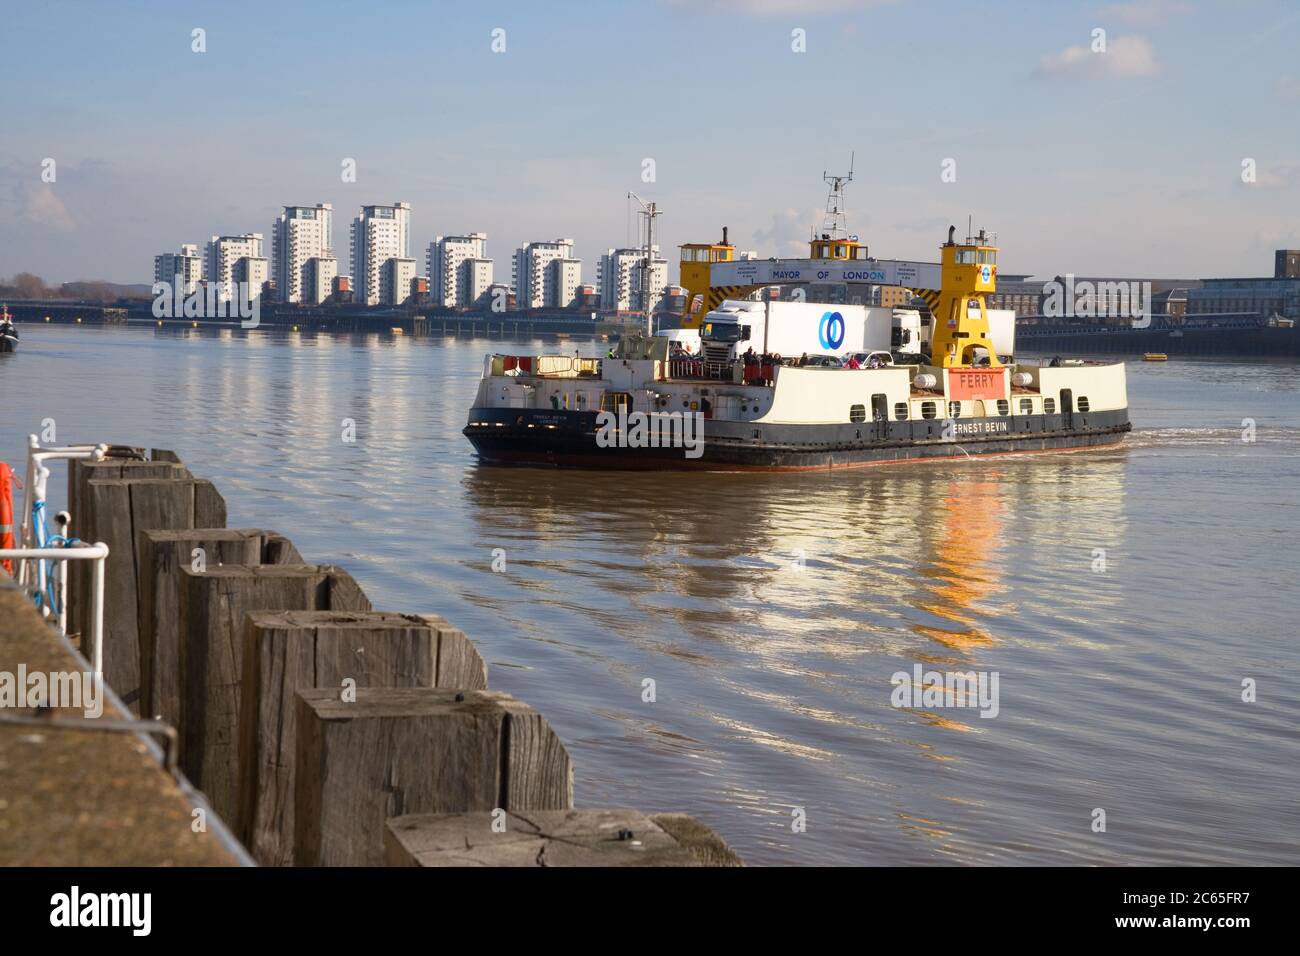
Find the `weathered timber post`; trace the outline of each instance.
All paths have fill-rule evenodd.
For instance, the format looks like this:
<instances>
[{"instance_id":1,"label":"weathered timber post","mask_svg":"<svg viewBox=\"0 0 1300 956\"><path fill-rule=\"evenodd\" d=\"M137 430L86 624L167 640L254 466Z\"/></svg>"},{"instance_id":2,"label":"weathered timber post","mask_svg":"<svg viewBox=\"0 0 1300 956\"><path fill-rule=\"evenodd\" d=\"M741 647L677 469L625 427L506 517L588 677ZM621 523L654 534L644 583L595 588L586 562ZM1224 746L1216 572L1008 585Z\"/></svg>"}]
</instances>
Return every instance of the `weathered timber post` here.
<instances>
[{"instance_id":1,"label":"weathered timber post","mask_svg":"<svg viewBox=\"0 0 1300 956\"><path fill-rule=\"evenodd\" d=\"M371 610L370 603L352 577L343 569L328 565L281 565L245 566L227 565L196 572L187 566L181 566L180 603L180 717L181 767L189 778L207 794L214 809L226 819L234 820L237 782L237 736L246 616L252 610Z\"/></svg>"},{"instance_id":2,"label":"weathered timber post","mask_svg":"<svg viewBox=\"0 0 1300 956\"><path fill-rule=\"evenodd\" d=\"M440 687L460 690L486 688L487 666L464 634L441 618L380 612L265 611L248 614L240 708L238 833L254 858L262 865L293 865L295 746L298 690L320 688L343 692L347 680L354 687Z\"/></svg>"},{"instance_id":3,"label":"weathered timber post","mask_svg":"<svg viewBox=\"0 0 1300 956\"><path fill-rule=\"evenodd\" d=\"M556 866L740 866L740 859L714 831L684 814L647 815L631 809L576 809L512 812L499 819L491 813L417 814L389 819L385 829L385 857L389 866L504 866L509 867Z\"/></svg>"},{"instance_id":4,"label":"weathered timber post","mask_svg":"<svg viewBox=\"0 0 1300 956\"><path fill-rule=\"evenodd\" d=\"M390 817L414 813L517 811L572 808L572 764L565 748L542 715L508 695L487 691L458 691L422 688L359 688L354 702L342 700L338 689L299 690L295 790L295 862L299 865L383 865L385 821Z\"/></svg>"},{"instance_id":5,"label":"weathered timber post","mask_svg":"<svg viewBox=\"0 0 1300 956\"><path fill-rule=\"evenodd\" d=\"M138 630L136 536L140 531L193 528L197 522L206 527L224 526L226 505L209 480L192 478L88 480L82 500L88 526L77 535L90 535L82 540L103 541L110 549L105 565L104 614L104 679L137 714L141 693L141 660Z\"/></svg>"},{"instance_id":6,"label":"weathered timber post","mask_svg":"<svg viewBox=\"0 0 1300 956\"><path fill-rule=\"evenodd\" d=\"M140 713L147 717L158 717L178 727L180 716L180 567L196 569L226 565L301 564L303 560L291 542L276 532L258 529L199 528L174 530L136 530L137 601L141 683Z\"/></svg>"},{"instance_id":7,"label":"weathered timber post","mask_svg":"<svg viewBox=\"0 0 1300 956\"><path fill-rule=\"evenodd\" d=\"M86 501L89 481L129 478L190 478L192 473L169 452L156 452L170 457L156 459L109 457L101 461L74 459L68 462L67 509L72 518L71 535L86 541L95 541L92 506ZM85 635L89 633L91 585L90 569L79 562L69 564L69 607L68 628L70 634ZM113 446L116 453L145 455L144 450Z\"/></svg>"}]
</instances>

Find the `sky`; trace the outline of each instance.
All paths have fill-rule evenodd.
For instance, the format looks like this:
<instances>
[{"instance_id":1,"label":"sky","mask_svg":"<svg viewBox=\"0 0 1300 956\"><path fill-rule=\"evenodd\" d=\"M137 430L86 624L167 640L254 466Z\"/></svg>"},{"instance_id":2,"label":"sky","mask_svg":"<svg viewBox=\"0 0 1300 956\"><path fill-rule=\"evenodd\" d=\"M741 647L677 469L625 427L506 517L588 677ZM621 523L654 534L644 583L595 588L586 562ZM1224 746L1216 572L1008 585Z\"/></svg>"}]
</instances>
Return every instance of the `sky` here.
<instances>
[{"instance_id":1,"label":"sky","mask_svg":"<svg viewBox=\"0 0 1300 956\"><path fill-rule=\"evenodd\" d=\"M1140 0L1100 3L909 0L549 0L545 2L193 2L0 0L0 277L30 270L52 283L82 279L150 283L154 255L219 234L264 233L285 205L334 204L334 251L348 269L348 225L361 205L412 203L412 255L421 264L434 235L485 231L498 282L509 280L512 251L526 241L571 237L590 282L600 253L637 236L627 191L660 204L660 242L675 263L678 243L716 240L725 224L739 249L780 256L802 255L827 201L823 172L855 171L847 192L848 224L877 257L933 260L951 222L964 234L967 218L997 234L1004 272L1180 278L1271 275L1273 249L1300 246L1300 9L1295 0ZM341 179L344 159L356 160L355 183ZM193 50L195 29L204 30L205 51Z\"/></svg>"}]
</instances>

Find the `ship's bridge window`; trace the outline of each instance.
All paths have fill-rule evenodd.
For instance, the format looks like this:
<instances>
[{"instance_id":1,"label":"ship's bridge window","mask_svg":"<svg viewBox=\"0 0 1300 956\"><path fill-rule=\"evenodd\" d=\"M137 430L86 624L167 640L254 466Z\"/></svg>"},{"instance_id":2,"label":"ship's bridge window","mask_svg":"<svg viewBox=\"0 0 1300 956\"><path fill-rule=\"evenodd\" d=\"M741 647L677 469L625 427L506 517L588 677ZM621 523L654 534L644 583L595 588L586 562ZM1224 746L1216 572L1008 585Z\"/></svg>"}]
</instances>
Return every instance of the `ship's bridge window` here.
<instances>
[{"instance_id":1,"label":"ship's bridge window","mask_svg":"<svg viewBox=\"0 0 1300 956\"><path fill-rule=\"evenodd\" d=\"M864 246L858 246L853 249L853 254L852 258L856 260L866 260L868 257L868 248Z\"/></svg>"},{"instance_id":2,"label":"ship's bridge window","mask_svg":"<svg viewBox=\"0 0 1300 956\"><path fill-rule=\"evenodd\" d=\"M1028 398L1021 398L1019 405L1021 414L1030 414L1032 411L1032 400Z\"/></svg>"},{"instance_id":3,"label":"ship's bridge window","mask_svg":"<svg viewBox=\"0 0 1300 956\"><path fill-rule=\"evenodd\" d=\"M1043 403L1043 410L1045 414L1054 414L1056 404L1054 398L1044 398Z\"/></svg>"},{"instance_id":4,"label":"ship's bridge window","mask_svg":"<svg viewBox=\"0 0 1300 956\"><path fill-rule=\"evenodd\" d=\"M865 421L866 417L865 405L861 404L853 404L850 408L850 422L855 423L860 423Z\"/></svg>"},{"instance_id":5,"label":"ship's bridge window","mask_svg":"<svg viewBox=\"0 0 1300 956\"><path fill-rule=\"evenodd\" d=\"M1080 412L1088 412L1090 408L1089 401L1086 396L1079 396L1077 403L1077 407Z\"/></svg>"},{"instance_id":6,"label":"ship's bridge window","mask_svg":"<svg viewBox=\"0 0 1300 956\"><path fill-rule=\"evenodd\" d=\"M921 406L922 416L925 419L932 419L936 418L937 412L936 403L933 401L924 401Z\"/></svg>"},{"instance_id":7,"label":"ship's bridge window","mask_svg":"<svg viewBox=\"0 0 1300 956\"><path fill-rule=\"evenodd\" d=\"M977 264L976 254L976 250L972 249L958 249L955 254L955 260L958 265L972 265Z\"/></svg>"},{"instance_id":8,"label":"ship's bridge window","mask_svg":"<svg viewBox=\"0 0 1300 956\"><path fill-rule=\"evenodd\" d=\"M908 404L905 402L896 402L894 408L894 416L896 420L907 420L908 416Z\"/></svg>"},{"instance_id":9,"label":"ship's bridge window","mask_svg":"<svg viewBox=\"0 0 1300 956\"><path fill-rule=\"evenodd\" d=\"M996 264L996 253L992 250L977 250L977 260L978 264Z\"/></svg>"},{"instance_id":10,"label":"ship's bridge window","mask_svg":"<svg viewBox=\"0 0 1300 956\"><path fill-rule=\"evenodd\" d=\"M1008 400L1004 399L997 399L997 411L1000 416L1005 416L1009 414L1010 409Z\"/></svg>"},{"instance_id":11,"label":"ship's bridge window","mask_svg":"<svg viewBox=\"0 0 1300 956\"><path fill-rule=\"evenodd\" d=\"M837 258L847 258L847 246L838 243L834 248L834 256Z\"/></svg>"}]
</instances>

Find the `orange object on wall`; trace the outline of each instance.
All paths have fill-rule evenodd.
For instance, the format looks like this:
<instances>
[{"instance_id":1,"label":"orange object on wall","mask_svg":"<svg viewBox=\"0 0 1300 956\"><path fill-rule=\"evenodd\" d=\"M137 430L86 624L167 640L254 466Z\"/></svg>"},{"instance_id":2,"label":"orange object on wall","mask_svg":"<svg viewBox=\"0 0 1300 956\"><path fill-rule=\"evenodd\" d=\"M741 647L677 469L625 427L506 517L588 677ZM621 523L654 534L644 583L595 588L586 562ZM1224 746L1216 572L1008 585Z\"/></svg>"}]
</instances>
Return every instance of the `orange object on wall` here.
<instances>
[{"instance_id":1,"label":"orange object on wall","mask_svg":"<svg viewBox=\"0 0 1300 956\"><path fill-rule=\"evenodd\" d=\"M5 462L0 462L0 548L11 549L16 547L15 529L13 514L12 492L14 483L14 475L10 467ZM5 560L0 563L8 573L13 574L13 560Z\"/></svg>"},{"instance_id":2,"label":"orange object on wall","mask_svg":"<svg viewBox=\"0 0 1300 956\"><path fill-rule=\"evenodd\" d=\"M1004 368L988 369L964 369L950 368L948 372L949 396L950 400L992 400L1006 398Z\"/></svg>"}]
</instances>

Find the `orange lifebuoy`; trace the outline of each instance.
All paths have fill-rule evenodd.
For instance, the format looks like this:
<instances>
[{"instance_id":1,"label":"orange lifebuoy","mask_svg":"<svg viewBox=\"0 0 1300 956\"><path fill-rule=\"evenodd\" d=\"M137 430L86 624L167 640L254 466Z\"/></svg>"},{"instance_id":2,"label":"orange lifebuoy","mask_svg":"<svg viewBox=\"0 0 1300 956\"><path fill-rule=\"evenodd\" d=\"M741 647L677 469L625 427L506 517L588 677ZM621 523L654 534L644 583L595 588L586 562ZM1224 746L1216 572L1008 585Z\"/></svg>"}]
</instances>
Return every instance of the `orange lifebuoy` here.
<instances>
[{"instance_id":1,"label":"orange lifebuoy","mask_svg":"<svg viewBox=\"0 0 1300 956\"><path fill-rule=\"evenodd\" d=\"M14 528L12 497L12 492L14 481L14 475L11 468L5 462L0 462L0 549L11 549L16 547ZM13 563L10 559L0 562L6 572L12 575L13 571Z\"/></svg>"}]
</instances>

